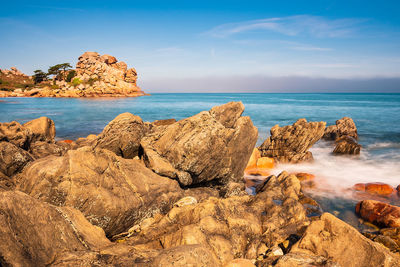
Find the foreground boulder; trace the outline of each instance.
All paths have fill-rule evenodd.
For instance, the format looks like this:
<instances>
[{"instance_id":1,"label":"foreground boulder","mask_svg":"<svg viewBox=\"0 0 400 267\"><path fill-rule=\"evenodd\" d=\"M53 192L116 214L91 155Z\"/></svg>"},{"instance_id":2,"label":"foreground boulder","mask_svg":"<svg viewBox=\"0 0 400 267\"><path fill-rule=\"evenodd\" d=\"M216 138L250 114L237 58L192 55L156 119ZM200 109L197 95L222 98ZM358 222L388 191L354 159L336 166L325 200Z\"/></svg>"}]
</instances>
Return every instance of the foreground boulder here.
<instances>
[{"instance_id":1,"label":"foreground boulder","mask_svg":"<svg viewBox=\"0 0 400 267\"><path fill-rule=\"evenodd\" d=\"M141 142L143 150L143 156L146 166L158 174L178 180L181 185L186 186L209 182L225 184L231 181L239 181L242 177L245 168L257 139L257 130L249 117L240 117L244 110L243 104L239 102L233 102L213 108L209 111L204 111L192 117L177 122L167 126L156 127L153 132L144 137Z\"/></svg>"},{"instance_id":2,"label":"foreground boulder","mask_svg":"<svg viewBox=\"0 0 400 267\"><path fill-rule=\"evenodd\" d=\"M258 254L265 254L269 248L279 248L278 245L293 235L301 235L303 229L309 222L304 208L298 201L301 195L299 180L294 176L283 172L277 177L273 176L265 183L257 196L242 195L229 197L224 199L211 197L200 203L189 204L175 207L164 216L156 216L133 228L124 244L156 249L171 249L185 245L201 245L211 252L218 261L214 266L224 265L238 257L253 259L257 258Z\"/></svg>"},{"instance_id":3,"label":"foreground boulder","mask_svg":"<svg viewBox=\"0 0 400 267\"><path fill-rule=\"evenodd\" d=\"M50 156L37 160L27 168L18 177L18 189L34 197L57 206L69 206L74 207L81 211L91 223L104 229L107 235L114 235L126 230L134 224L157 213L167 212L182 195L182 191L179 187L177 182L157 175L142 165L139 161L124 159L107 150L84 147L76 150L70 150L63 157Z\"/></svg>"},{"instance_id":4,"label":"foreground boulder","mask_svg":"<svg viewBox=\"0 0 400 267\"><path fill-rule=\"evenodd\" d=\"M46 117L41 117L36 119L35 119L24 124L22 125L26 128L30 130L32 134L32 138L31 141L34 142L38 141L53 142L56 134L56 131L54 122L50 119Z\"/></svg>"},{"instance_id":5,"label":"foreground boulder","mask_svg":"<svg viewBox=\"0 0 400 267\"><path fill-rule=\"evenodd\" d=\"M348 136L353 138L357 140L358 139L358 135L356 126L354 122L351 118L347 117L343 117L342 119L338 120L337 120L335 125L328 126L325 130L323 137L326 140L332 140L334 141L344 136Z\"/></svg>"},{"instance_id":6,"label":"foreground boulder","mask_svg":"<svg viewBox=\"0 0 400 267\"><path fill-rule=\"evenodd\" d=\"M369 222L376 224L380 226L389 227L400 227L400 207L395 206L381 202L373 200L365 200L359 202L356 207L356 212L360 217Z\"/></svg>"},{"instance_id":7,"label":"foreground boulder","mask_svg":"<svg viewBox=\"0 0 400 267\"><path fill-rule=\"evenodd\" d=\"M15 191L8 191L6 192L0 192L0 255L2 266L46 266L51 264L64 254L71 253L96 251L103 247L112 244L106 238L103 230L90 224L79 211L69 207L62 208L53 206L35 199L21 192Z\"/></svg>"},{"instance_id":8,"label":"foreground boulder","mask_svg":"<svg viewBox=\"0 0 400 267\"><path fill-rule=\"evenodd\" d=\"M117 155L126 158L133 158L139 155L140 142L146 131L144 124L141 118L130 113L124 113L119 115L107 125L97 139L94 146L97 147L107 149L113 152Z\"/></svg>"},{"instance_id":9,"label":"foreground boulder","mask_svg":"<svg viewBox=\"0 0 400 267\"><path fill-rule=\"evenodd\" d=\"M33 161L33 157L29 153L22 149L9 142L1 141L0 144L0 171L7 176L10 177L23 169L29 162Z\"/></svg>"},{"instance_id":10,"label":"foreground boulder","mask_svg":"<svg viewBox=\"0 0 400 267\"><path fill-rule=\"evenodd\" d=\"M15 121L11 121L13 122L5 123L0 123L0 141L7 141L17 146L26 150L29 148L30 143L32 139L32 132L27 128L23 126L19 123Z\"/></svg>"},{"instance_id":11,"label":"foreground boulder","mask_svg":"<svg viewBox=\"0 0 400 267\"><path fill-rule=\"evenodd\" d=\"M303 236L298 243L294 244L289 254L287 254L281 261L286 261L288 256L303 255L307 259L309 255L314 257L321 256L330 261L332 265L327 266L357 266L361 267L378 266L382 266L387 267L400 265L400 258L392 253L386 248L366 238L351 226L332 215L328 213L324 213L319 220L313 221L308 227ZM277 266L295 266L297 265L283 264L279 259ZM305 266L300 264L296 266ZM332 264L337 263L337 265Z\"/></svg>"},{"instance_id":12,"label":"foreground boulder","mask_svg":"<svg viewBox=\"0 0 400 267\"><path fill-rule=\"evenodd\" d=\"M319 140L320 140L324 133L326 122L309 122L305 119L300 119L290 126L279 127L278 124L271 128L271 135L259 148L262 157L272 157L277 161L283 163L295 163L313 160L312 153L307 150Z\"/></svg>"}]
</instances>

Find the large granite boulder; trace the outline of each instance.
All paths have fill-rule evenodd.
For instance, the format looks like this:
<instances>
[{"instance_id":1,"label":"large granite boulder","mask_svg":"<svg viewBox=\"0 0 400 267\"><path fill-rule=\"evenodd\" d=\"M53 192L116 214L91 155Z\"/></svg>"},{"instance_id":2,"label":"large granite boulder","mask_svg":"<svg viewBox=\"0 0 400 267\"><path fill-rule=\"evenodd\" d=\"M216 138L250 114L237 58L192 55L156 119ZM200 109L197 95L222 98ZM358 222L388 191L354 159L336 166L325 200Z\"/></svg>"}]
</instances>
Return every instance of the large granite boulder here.
<instances>
[{"instance_id":1,"label":"large granite boulder","mask_svg":"<svg viewBox=\"0 0 400 267\"><path fill-rule=\"evenodd\" d=\"M356 212L360 217L369 222L385 227L400 227L400 207L377 201L373 200L363 200L358 203L356 207Z\"/></svg>"},{"instance_id":2,"label":"large granite boulder","mask_svg":"<svg viewBox=\"0 0 400 267\"><path fill-rule=\"evenodd\" d=\"M392 253L386 248L379 244L372 241L365 237L352 227L329 213L324 213L319 219L312 222L305 232L300 241L293 245L288 255L299 254L324 257L332 262L337 263L337 265L328 265L331 266L352 266L363 267L376 266L389 267L400 266L400 257ZM295 265L289 265L279 264L279 260L277 266L297 266Z\"/></svg>"},{"instance_id":3,"label":"large granite boulder","mask_svg":"<svg viewBox=\"0 0 400 267\"><path fill-rule=\"evenodd\" d=\"M56 143L50 143L43 141L38 141L31 144L29 150L30 154L36 159L42 158L50 155L61 156L65 154L68 150L69 148L66 146L61 145Z\"/></svg>"},{"instance_id":4,"label":"large granite boulder","mask_svg":"<svg viewBox=\"0 0 400 267\"><path fill-rule=\"evenodd\" d=\"M98 137L94 145L95 147L107 149L113 152L117 155L126 158L133 158L139 155L140 142L142 138L146 132L146 128L141 118L130 113L124 113L119 115L106 126L102 132Z\"/></svg>"},{"instance_id":5,"label":"large granite boulder","mask_svg":"<svg viewBox=\"0 0 400 267\"><path fill-rule=\"evenodd\" d=\"M105 237L104 232L101 228L91 225L78 210L68 207L56 207L40 201L21 192L15 191L0 192L0 259L2 266L47 266L51 264L64 254L69 253L79 253L94 252L103 247L111 245L111 242Z\"/></svg>"},{"instance_id":6,"label":"large granite boulder","mask_svg":"<svg viewBox=\"0 0 400 267\"><path fill-rule=\"evenodd\" d=\"M174 180L159 176L142 165L138 160L124 159L107 150L85 147L75 150L70 150L62 157L50 156L37 160L16 177L18 182L17 189L43 201L59 206L70 206L80 210L91 223L104 229L107 235L114 235L127 230L132 225L156 213L165 213L171 208L173 203L182 196L182 191Z\"/></svg>"},{"instance_id":7,"label":"large granite boulder","mask_svg":"<svg viewBox=\"0 0 400 267\"><path fill-rule=\"evenodd\" d=\"M271 136L259 147L262 157L272 157L277 161L283 163L295 163L313 160L312 153L308 151L311 146L321 139L324 133L326 122L309 122L305 119L300 119L293 124L293 125L281 127L276 125L270 129Z\"/></svg>"},{"instance_id":8,"label":"large granite boulder","mask_svg":"<svg viewBox=\"0 0 400 267\"><path fill-rule=\"evenodd\" d=\"M25 149L25 150L29 148L30 143L32 139L32 132L27 128L23 126L19 123L15 121L11 121L13 122L0 123L0 141L7 141L21 148Z\"/></svg>"},{"instance_id":9,"label":"large granite boulder","mask_svg":"<svg viewBox=\"0 0 400 267\"><path fill-rule=\"evenodd\" d=\"M22 125L26 128L29 129L32 133L32 137L31 141L33 142L40 141L50 142L54 142L54 140L56 133L55 125L53 121L47 117L42 117L35 119L24 124Z\"/></svg>"},{"instance_id":10,"label":"large granite boulder","mask_svg":"<svg viewBox=\"0 0 400 267\"><path fill-rule=\"evenodd\" d=\"M249 117L240 117L244 110L243 104L239 102L232 102L224 105L215 107L208 111L204 111L196 115L167 126L155 127L152 132L144 137L140 143L143 149L145 165L158 174L178 180L181 185L186 186L210 182L225 184L231 181L238 181L243 177L243 173L257 139L257 130Z\"/></svg>"},{"instance_id":11,"label":"large granite boulder","mask_svg":"<svg viewBox=\"0 0 400 267\"><path fill-rule=\"evenodd\" d=\"M358 135L356 126L352 118L347 117L343 117L342 119L337 120L335 125L328 126L325 130L323 137L326 140L332 140L334 141L344 136L349 136L357 140L358 139Z\"/></svg>"},{"instance_id":12,"label":"large granite boulder","mask_svg":"<svg viewBox=\"0 0 400 267\"><path fill-rule=\"evenodd\" d=\"M1 141L0 144L0 171L7 176L10 177L20 171L30 162L34 160L32 156L26 151L20 148L9 142Z\"/></svg>"},{"instance_id":13,"label":"large granite boulder","mask_svg":"<svg viewBox=\"0 0 400 267\"><path fill-rule=\"evenodd\" d=\"M225 198L219 198L211 197L199 203L191 202L184 205L177 205L164 216L155 216L134 227L127 233L125 238L120 236L120 240L127 244L144 248L163 249L171 249L184 245L201 245L213 254L219 263L212 266L223 266L237 257L243 257L249 259L254 259L258 257L258 253L265 254L269 248L279 249L279 245L293 235L301 235L303 228L309 224L305 209L299 202L301 196L300 183L296 177L283 172L277 177L273 176L265 183L257 196L244 195Z\"/></svg>"}]
</instances>

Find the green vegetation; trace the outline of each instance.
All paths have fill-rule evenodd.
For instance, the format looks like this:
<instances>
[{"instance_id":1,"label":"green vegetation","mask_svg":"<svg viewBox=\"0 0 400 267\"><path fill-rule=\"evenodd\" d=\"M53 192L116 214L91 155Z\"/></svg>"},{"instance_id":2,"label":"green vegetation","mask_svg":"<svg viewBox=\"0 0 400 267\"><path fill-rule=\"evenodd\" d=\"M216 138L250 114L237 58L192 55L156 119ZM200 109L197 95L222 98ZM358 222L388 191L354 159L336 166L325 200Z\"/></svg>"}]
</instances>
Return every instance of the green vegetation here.
<instances>
[{"instance_id":1,"label":"green vegetation","mask_svg":"<svg viewBox=\"0 0 400 267\"><path fill-rule=\"evenodd\" d=\"M63 64L59 64L52 66L50 66L48 70L48 75L54 75L55 80L64 80L66 75L65 75L67 70L71 69L73 67L69 64L71 63L61 63Z\"/></svg>"},{"instance_id":2,"label":"green vegetation","mask_svg":"<svg viewBox=\"0 0 400 267\"><path fill-rule=\"evenodd\" d=\"M76 71L74 70L70 70L68 73L67 77L66 78L66 82L71 82L72 78L74 78L76 75Z\"/></svg>"},{"instance_id":3,"label":"green vegetation","mask_svg":"<svg viewBox=\"0 0 400 267\"><path fill-rule=\"evenodd\" d=\"M94 82L98 81L100 79L96 78L88 78L90 79L86 82L91 86L93 86Z\"/></svg>"},{"instance_id":4,"label":"green vegetation","mask_svg":"<svg viewBox=\"0 0 400 267\"><path fill-rule=\"evenodd\" d=\"M72 81L72 85L76 87L77 86L81 84L83 82L78 78L74 78Z\"/></svg>"},{"instance_id":5,"label":"green vegetation","mask_svg":"<svg viewBox=\"0 0 400 267\"><path fill-rule=\"evenodd\" d=\"M34 83L36 84L41 82L47 80L48 76L48 74L43 72L42 70L35 70L34 73L36 73L32 76L33 78Z\"/></svg>"},{"instance_id":6,"label":"green vegetation","mask_svg":"<svg viewBox=\"0 0 400 267\"><path fill-rule=\"evenodd\" d=\"M54 84L51 86L51 89L59 89L60 87L58 85Z\"/></svg>"}]
</instances>

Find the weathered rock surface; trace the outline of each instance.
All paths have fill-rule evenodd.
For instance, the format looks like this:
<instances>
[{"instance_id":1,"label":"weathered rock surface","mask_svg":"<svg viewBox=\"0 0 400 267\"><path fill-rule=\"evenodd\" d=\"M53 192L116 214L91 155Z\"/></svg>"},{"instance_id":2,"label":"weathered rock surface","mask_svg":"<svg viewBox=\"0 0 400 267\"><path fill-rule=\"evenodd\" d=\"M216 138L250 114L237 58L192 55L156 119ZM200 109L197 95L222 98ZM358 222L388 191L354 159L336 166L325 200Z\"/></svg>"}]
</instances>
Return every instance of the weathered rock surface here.
<instances>
[{"instance_id":1,"label":"weathered rock surface","mask_svg":"<svg viewBox=\"0 0 400 267\"><path fill-rule=\"evenodd\" d=\"M50 142L54 142L55 134L56 136L56 131L54 122L50 119L46 117L42 117L35 119L24 124L23 125L23 126L31 131L32 135L31 143L32 142L41 141Z\"/></svg>"},{"instance_id":2,"label":"weathered rock surface","mask_svg":"<svg viewBox=\"0 0 400 267\"><path fill-rule=\"evenodd\" d=\"M69 147L61 145L54 143L50 143L42 141L38 141L33 143L30 145L29 151L31 154L36 159L42 158L50 155L61 156L65 154L67 152L68 148Z\"/></svg>"},{"instance_id":3,"label":"weathered rock surface","mask_svg":"<svg viewBox=\"0 0 400 267\"><path fill-rule=\"evenodd\" d=\"M9 177L13 176L15 174L23 169L29 162L33 161L33 157L29 153L22 149L9 142L1 141L0 144L0 172Z\"/></svg>"},{"instance_id":4,"label":"weathered rock surface","mask_svg":"<svg viewBox=\"0 0 400 267\"><path fill-rule=\"evenodd\" d=\"M211 252L218 261L218 263L223 265L238 257L253 259L257 258L257 251L266 250L270 247L276 246L294 234L301 234L304 228L309 222L304 208L298 201L300 194L300 183L296 177L284 172L277 177L273 176L265 183L257 196L234 196L227 198L209 198L200 203L185 205L171 209L166 216L155 216L150 222L137 228L137 232L132 233L125 243L146 249L170 249L184 245L201 245Z\"/></svg>"},{"instance_id":5,"label":"weathered rock surface","mask_svg":"<svg viewBox=\"0 0 400 267\"><path fill-rule=\"evenodd\" d=\"M361 145L358 144L355 139L349 136L344 136L336 140L336 145L333 151L333 154L338 155L359 155L361 150Z\"/></svg>"},{"instance_id":6,"label":"weathered rock surface","mask_svg":"<svg viewBox=\"0 0 400 267\"><path fill-rule=\"evenodd\" d=\"M324 133L326 122L307 122L306 119L300 119L290 126L279 127L278 124L271 128L271 135L259 148L262 157L272 157L277 161L283 163L296 163L304 161L308 161L313 160L312 153L307 150L319 140L320 140Z\"/></svg>"},{"instance_id":7,"label":"weathered rock surface","mask_svg":"<svg viewBox=\"0 0 400 267\"><path fill-rule=\"evenodd\" d=\"M157 175L142 165L138 160L124 159L107 150L84 147L76 150L70 150L62 157L50 156L37 160L16 177L18 181L17 189L43 201L59 206L70 206L79 209L91 223L104 229L107 235L114 235L125 231L134 224L157 213L162 213L168 211L176 201L182 197L182 192L176 181Z\"/></svg>"},{"instance_id":8,"label":"weathered rock surface","mask_svg":"<svg viewBox=\"0 0 400 267\"><path fill-rule=\"evenodd\" d=\"M376 224L380 226L389 227L400 227L400 207L395 206L385 203L373 200L363 200L358 203L356 207L356 212L360 217L369 222Z\"/></svg>"},{"instance_id":9,"label":"weathered rock surface","mask_svg":"<svg viewBox=\"0 0 400 267\"><path fill-rule=\"evenodd\" d=\"M323 137L326 140L332 140L334 141L344 136L349 136L357 140L358 139L358 135L356 126L354 122L351 118L347 117L343 117L342 119L337 120L335 125L328 126L325 130Z\"/></svg>"},{"instance_id":10,"label":"weathered rock surface","mask_svg":"<svg viewBox=\"0 0 400 267\"><path fill-rule=\"evenodd\" d=\"M245 108L241 102L232 102L221 106L215 107L209 111L204 111L194 116L163 127L155 127L152 132L144 137L141 142L144 154L143 158L146 166L158 174L178 180L184 186L193 185L212 181L216 183L225 184L231 181L239 181L242 177L245 168L257 139L257 131L249 117L240 117Z\"/></svg>"},{"instance_id":11,"label":"weathered rock surface","mask_svg":"<svg viewBox=\"0 0 400 267\"><path fill-rule=\"evenodd\" d=\"M28 129L23 126L19 123L15 121L11 121L13 122L0 123L0 141L7 141L19 147L24 149L28 149L31 141L32 139L32 132Z\"/></svg>"},{"instance_id":12,"label":"weathered rock surface","mask_svg":"<svg viewBox=\"0 0 400 267\"><path fill-rule=\"evenodd\" d=\"M133 158L139 156L139 152L140 142L142 138L146 132L146 128L141 118L130 113L124 113L119 115L106 126L102 132L98 137L94 145L95 147L107 149L113 152L117 155L126 158Z\"/></svg>"},{"instance_id":13,"label":"weathered rock surface","mask_svg":"<svg viewBox=\"0 0 400 267\"><path fill-rule=\"evenodd\" d=\"M313 221L308 227L303 236L298 243L294 244L289 254L296 253L300 253L315 256L322 256L341 266L355 266L359 267L380 266L400 266L400 258L379 244L372 241L365 237L352 227L329 213L324 213L319 220ZM292 266L290 265L280 265L278 260L278 266Z\"/></svg>"},{"instance_id":14,"label":"weathered rock surface","mask_svg":"<svg viewBox=\"0 0 400 267\"><path fill-rule=\"evenodd\" d=\"M79 211L69 207L56 207L37 200L21 192L15 191L0 192L0 257L2 266L46 266L51 264L65 253L71 253L96 251L105 246L111 245L110 241L106 239L103 230L90 224Z\"/></svg>"}]
</instances>

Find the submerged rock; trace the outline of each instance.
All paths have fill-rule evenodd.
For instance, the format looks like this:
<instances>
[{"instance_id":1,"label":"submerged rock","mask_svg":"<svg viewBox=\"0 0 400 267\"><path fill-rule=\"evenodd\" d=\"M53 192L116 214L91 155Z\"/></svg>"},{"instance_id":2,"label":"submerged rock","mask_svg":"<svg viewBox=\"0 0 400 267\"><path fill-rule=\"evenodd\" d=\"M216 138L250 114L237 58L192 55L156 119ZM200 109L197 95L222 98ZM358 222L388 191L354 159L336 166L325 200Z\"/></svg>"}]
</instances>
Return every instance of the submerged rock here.
<instances>
[{"instance_id":1,"label":"submerged rock","mask_svg":"<svg viewBox=\"0 0 400 267\"><path fill-rule=\"evenodd\" d=\"M358 139L358 135L356 126L354 122L351 118L347 117L343 117L342 119L337 120L335 125L328 126L325 130L323 137L326 140L332 140L334 141L344 136L348 136L353 138L357 140Z\"/></svg>"},{"instance_id":2,"label":"submerged rock","mask_svg":"<svg viewBox=\"0 0 400 267\"><path fill-rule=\"evenodd\" d=\"M95 147L102 148L109 150L113 152L117 155L126 158L133 158L139 156L139 152L140 142L146 131L144 124L141 118L130 113L124 113L119 115L106 126L102 132L98 137L94 144Z\"/></svg>"},{"instance_id":3,"label":"submerged rock","mask_svg":"<svg viewBox=\"0 0 400 267\"><path fill-rule=\"evenodd\" d=\"M377 266L383 266L387 267L400 265L400 258L381 245L374 242L365 237L352 227L329 213L324 213L319 220L313 221L307 228L303 236L298 243L294 244L289 255L293 255L299 253L314 256L322 256L337 264L336 266L358 266L362 267ZM297 266L295 265L284 265L279 263L279 259L277 266Z\"/></svg>"},{"instance_id":4,"label":"submerged rock","mask_svg":"<svg viewBox=\"0 0 400 267\"><path fill-rule=\"evenodd\" d=\"M394 189L390 185L383 183L358 183L353 186L353 189L360 192L363 192L374 195L386 196L390 196L394 191Z\"/></svg>"},{"instance_id":5,"label":"submerged rock","mask_svg":"<svg viewBox=\"0 0 400 267\"><path fill-rule=\"evenodd\" d=\"M146 165L156 173L173 179L177 179L181 185L186 186L209 182L225 184L231 181L239 181L242 177L245 168L257 139L257 130L249 117L240 117L245 108L241 102L232 102L224 105L215 107L208 111L204 111L194 116L163 127L156 127L153 132L144 137L141 142L144 154L143 158Z\"/></svg>"},{"instance_id":6,"label":"submerged rock","mask_svg":"<svg viewBox=\"0 0 400 267\"><path fill-rule=\"evenodd\" d=\"M126 230L134 224L157 213L162 213L168 211L176 201L182 197L182 191L179 187L177 182L167 178L158 176L150 170L145 168L138 160L124 159L107 150L85 147L75 150L71 150L61 157L50 156L36 161L23 171L18 177L17 189L41 200L59 206L69 206L74 207L81 211L91 223L104 229L107 235L114 235Z\"/></svg>"},{"instance_id":7,"label":"submerged rock","mask_svg":"<svg viewBox=\"0 0 400 267\"><path fill-rule=\"evenodd\" d=\"M336 145L333 151L334 156L335 155L341 155L345 154L350 155L359 155L360 153L361 147L362 146L357 143L355 139L349 136L344 136L336 140Z\"/></svg>"},{"instance_id":8,"label":"submerged rock","mask_svg":"<svg viewBox=\"0 0 400 267\"><path fill-rule=\"evenodd\" d=\"M326 122L307 122L306 119L300 119L290 126L279 127L278 124L271 128L271 135L259 148L262 157L272 157L277 161L283 163L295 163L313 160L312 153L307 150L319 140L320 140L324 133Z\"/></svg>"},{"instance_id":9,"label":"submerged rock","mask_svg":"<svg viewBox=\"0 0 400 267\"><path fill-rule=\"evenodd\" d=\"M356 209L356 213L362 218L367 221L381 226L388 227L400 227L400 207L395 206L385 203L373 200L364 200L357 203Z\"/></svg>"}]
</instances>

